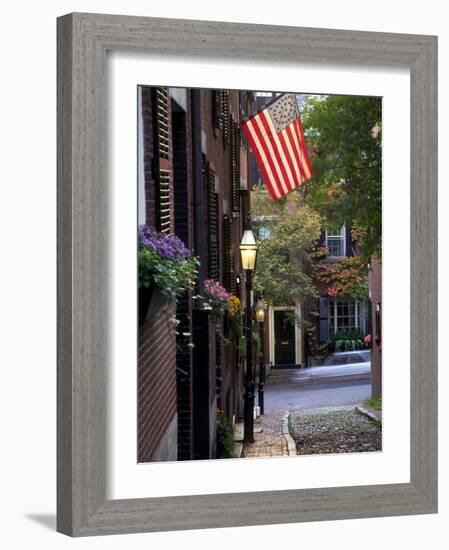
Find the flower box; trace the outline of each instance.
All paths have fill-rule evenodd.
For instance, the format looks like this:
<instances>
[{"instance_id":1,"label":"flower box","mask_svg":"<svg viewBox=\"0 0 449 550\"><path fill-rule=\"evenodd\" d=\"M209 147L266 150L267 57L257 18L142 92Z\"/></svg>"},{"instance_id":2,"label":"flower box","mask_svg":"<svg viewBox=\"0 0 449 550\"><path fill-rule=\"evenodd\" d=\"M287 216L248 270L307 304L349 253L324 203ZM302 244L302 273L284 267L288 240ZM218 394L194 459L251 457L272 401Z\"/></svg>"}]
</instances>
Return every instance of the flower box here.
<instances>
[{"instance_id":1,"label":"flower box","mask_svg":"<svg viewBox=\"0 0 449 550\"><path fill-rule=\"evenodd\" d=\"M144 287L139 287L139 298L138 302L139 310L139 323L142 323L146 321L151 317L157 314L157 312L166 308L168 304L168 300L163 294L158 286L153 283L148 288Z\"/></svg>"}]
</instances>

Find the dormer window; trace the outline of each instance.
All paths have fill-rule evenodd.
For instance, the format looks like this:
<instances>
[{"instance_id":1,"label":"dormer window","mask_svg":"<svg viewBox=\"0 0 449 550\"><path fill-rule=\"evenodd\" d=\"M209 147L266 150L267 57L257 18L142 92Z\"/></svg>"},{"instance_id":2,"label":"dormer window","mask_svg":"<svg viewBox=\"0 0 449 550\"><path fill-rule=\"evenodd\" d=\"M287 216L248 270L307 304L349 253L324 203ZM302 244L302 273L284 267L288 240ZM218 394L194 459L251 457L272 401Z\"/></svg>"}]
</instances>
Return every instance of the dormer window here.
<instances>
[{"instance_id":1,"label":"dormer window","mask_svg":"<svg viewBox=\"0 0 449 550\"><path fill-rule=\"evenodd\" d=\"M325 245L329 252L329 257L346 257L346 228L344 224L337 233L335 230L325 230Z\"/></svg>"}]
</instances>

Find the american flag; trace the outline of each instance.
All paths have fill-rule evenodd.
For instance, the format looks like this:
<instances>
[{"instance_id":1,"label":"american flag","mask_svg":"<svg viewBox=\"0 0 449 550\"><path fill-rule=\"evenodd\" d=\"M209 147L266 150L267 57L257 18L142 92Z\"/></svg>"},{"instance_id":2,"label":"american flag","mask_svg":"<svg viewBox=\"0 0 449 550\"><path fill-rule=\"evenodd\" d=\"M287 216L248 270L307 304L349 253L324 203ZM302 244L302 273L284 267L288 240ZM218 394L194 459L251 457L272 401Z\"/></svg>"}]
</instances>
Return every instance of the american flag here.
<instances>
[{"instance_id":1,"label":"american flag","mask_svg":"<svg viewBox=\"0 0 449 550\"><path fill-rule=\"evenodd\" d=\"M242 124L267 186L273 198L277 200L311 178L313 174L301 123L295 94L285 93Z\"/></svg>"}]
</instances>

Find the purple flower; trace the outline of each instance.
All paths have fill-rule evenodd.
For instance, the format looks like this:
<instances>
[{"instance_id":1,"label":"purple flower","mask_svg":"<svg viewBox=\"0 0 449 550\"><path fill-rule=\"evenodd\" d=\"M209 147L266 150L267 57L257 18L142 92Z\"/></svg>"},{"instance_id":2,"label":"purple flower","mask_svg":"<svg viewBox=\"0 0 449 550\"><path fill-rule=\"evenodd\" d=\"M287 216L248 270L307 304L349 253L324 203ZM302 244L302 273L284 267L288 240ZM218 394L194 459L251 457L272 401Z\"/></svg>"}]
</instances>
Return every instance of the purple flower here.
<instances>
[{"instance_id":1,"label":"purple flower","mask_svg":"<svg viewBox=\"0 0 449 550\"><path fill-rule=\"evenodd\" d=\"M176 235L170 235L158 232L153 228L147 225L140 225L138 229L138 241L140 245L155 252L163 258L168 259L176 263L181 263L187 258L191 257L191 252Z\"/></svg>"}]
</instances>

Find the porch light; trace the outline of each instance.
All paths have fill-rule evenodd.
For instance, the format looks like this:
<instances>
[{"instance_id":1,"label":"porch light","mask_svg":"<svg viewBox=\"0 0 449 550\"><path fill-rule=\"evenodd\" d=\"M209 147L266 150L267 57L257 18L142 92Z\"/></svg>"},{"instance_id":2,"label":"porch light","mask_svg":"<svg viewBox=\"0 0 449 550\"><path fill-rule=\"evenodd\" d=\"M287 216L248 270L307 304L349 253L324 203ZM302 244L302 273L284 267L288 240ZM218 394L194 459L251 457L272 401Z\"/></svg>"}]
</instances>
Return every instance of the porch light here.
<instances>
[{"instance_id":1,"label":"porch light","mask_svg":"<svg viewBox=\"0 0 449 550\"><path fill-rule=\"evenodd\" d=\"M255 269L257 253L258 247L252 229L249 227L246 228L243 234L242 240L240 244L240 249L242 264L242 268L247 271L252 271Z\"/></svg>"},{"instance_id":2,"label":"porch light","mask_svg":"<svg viewBox=\"0 0 449 550\"><path fill-rule=\"evenodd\" d=\"M265 304L262 298L261 298L257 301L255 310L256 316L256 318L259 323L263 323L264 322L265 312Z\"/></svg>"}]
</instances>

